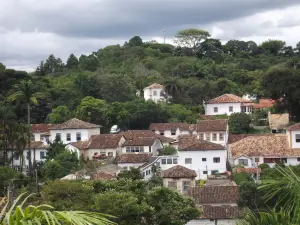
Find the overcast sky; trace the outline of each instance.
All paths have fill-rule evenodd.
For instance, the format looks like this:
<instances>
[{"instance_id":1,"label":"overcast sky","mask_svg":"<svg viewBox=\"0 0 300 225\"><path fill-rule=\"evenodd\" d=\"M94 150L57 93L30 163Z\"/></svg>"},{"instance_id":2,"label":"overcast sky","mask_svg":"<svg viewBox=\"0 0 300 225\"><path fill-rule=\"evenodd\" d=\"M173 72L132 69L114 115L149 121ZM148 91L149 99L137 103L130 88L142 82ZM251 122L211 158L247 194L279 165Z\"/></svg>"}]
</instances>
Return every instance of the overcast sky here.
<instances>
[{"instance_id":1,"label":"overcast sky","mask_svg":"<svg viewBox=\"0 0 300 225\"><path fill-rule=\"evenodd\" d=\"M300 39L300 0L295 0L0 0L0 61L10 68L29 70L34 68L51 53L65 60L72 53L78 56L90 53L111 44L122 44L133 36L138 35L145 40L156 40L162 43L163 37L163 29L166 29L166 34L169 42L178 30L186 28L199 28L207 30L211 33L212 37L220 39L224 42L231 39L253 40L259 43L268 39L280 39L285 41L290 45L295 45Z\"/></svg>"}]
</instances>

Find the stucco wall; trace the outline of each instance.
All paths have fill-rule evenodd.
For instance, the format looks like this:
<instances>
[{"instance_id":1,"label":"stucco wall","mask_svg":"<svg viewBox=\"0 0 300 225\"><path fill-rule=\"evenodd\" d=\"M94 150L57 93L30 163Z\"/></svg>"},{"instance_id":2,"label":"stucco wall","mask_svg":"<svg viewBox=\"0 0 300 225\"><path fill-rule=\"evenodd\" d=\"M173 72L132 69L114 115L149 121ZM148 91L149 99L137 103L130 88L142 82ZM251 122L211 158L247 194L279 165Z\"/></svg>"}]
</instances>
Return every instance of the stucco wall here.
<instances>
[{"instance_id":1,"label":"stucco wall","mask_svg":"<svg viewBox=\"0 0 300 225\"><path fill-rule=\"evenodd\" d=\"M204 219L200 220L193 220L189 221L186 225L216 225L214 224L221 225L235 225L237 224L237 220L231 219L221 219L217 220L217 223L214 222L216 221L211 221L208 219Z\"/></svg>"},{"instance_id":2,"label":"stucco wall","mask_svg":"<svg viewBox=\"0 0 300 225\"><path fill-rule=\"evenodd\" d=\"M155 102L161 101L165 101L166 100L164 96L161 95L161 91L163 91L163 89L161 88L145 88L144 91L144 98L147 102L147 100L151 100ZM156 92L156 95L153 94Z\"/></svg>"},{"instance_id":3,"label":"stucco wall","mask_svg":"<svg viewBox=\"0 0 300 225\"><path fill-rule=\"evenodd\" d=\"M205 104L205 115L220 115L224 114L231 115L233 113L240 113L241 111L241 103L224 103L220 104ZM231 112L229 112L229 107L231 106L233 107L233 111ZM214 107L216 107L218 108L218 112L214 112ZM248 113L247 111L246 113Z\"/></svg>"},{"instance_id":4,"label":"stucco wall","mask_svg":"<svg viewBox=\"0 0 300 225\"><path fill-rule=\"evenodd\" d=\"M37 162L39 161L46 160L41 158L41 152L44 152L45 157L47 154L47 150L45 149L31 149L31 160L33 163L34 157L34 152L35 154L35 159ZM26 149L23 152L23 158L24 166L28 166L29 164L29 158L28 160L27 155L29 151L30 150ZM17 158L19 159L14 158L13 161L13 165L15 166L19 166L21 164L21 160L20 160L22 156L21 156ZM12 155L12 151L8 151L8 157L11 157Z\"/></svg>"},{"instance_id":5,"label":"stucco wall","mask_svg":"<svg viewBox=\"0 0 300 225\"><path fill-rule=\"evenodd\" d=\"M296 142L296 134L300 135L300 131L292 131L291 134L292 145L290 146L293 148L300 148L300 142Z\"/></svg>"},{"instance_id":6,"label":"stucco wall","mask_svg":"<svg viewBox=\"0 0 300 225\"><path fill-rule=\"evenodd\" d=\"M184 192L183 187L183 182L186 182L184 181L190 182L190 186L195 186L195 179L183 178L177 179L167 178L163 178L163 185L166 187L168 187L168 183L169 181L174 182L178 183L177 184L177 189L178 191L183 193Z\"/></svg>"}]
</instances>

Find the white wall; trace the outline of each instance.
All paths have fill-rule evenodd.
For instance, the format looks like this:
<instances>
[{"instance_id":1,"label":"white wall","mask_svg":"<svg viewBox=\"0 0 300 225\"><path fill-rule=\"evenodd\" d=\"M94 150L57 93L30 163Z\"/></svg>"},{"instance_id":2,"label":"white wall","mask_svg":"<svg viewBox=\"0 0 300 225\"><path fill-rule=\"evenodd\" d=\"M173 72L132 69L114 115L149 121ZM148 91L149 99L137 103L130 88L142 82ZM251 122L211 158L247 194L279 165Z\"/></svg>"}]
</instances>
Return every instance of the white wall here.
<instances>
[{"instance_id":1,"label":"white wall","mask_svg":"<svg viewBox=\"0 0 300 225\"><path fill-rule=\"evenodd\" d=\"M228 138L228 133L224 131L209 131L207 132L199 132L198 135L199 139L200 138L202 134L203 136L203 140L206 140L213 143L219 144L223 146L226 146ZM217 138L216 140L213 140L213 134L216 134ZM220 134L223 134L223 140L220 140ZM207 139L207 136L209 136L209 139Z\"/></svg>"},{"instance_id":2,"label":"white wall","mask_svg":"<svg viewBox=\"0 0 300 225\"><path fill-rule=\"evenodd\" d=\"M80 159L81 154L79 149L70 144L68 144L68 146L67 144L65 148L72 152L78 153L77 154Z\"/></svg>"},{"instance_id":3,"label":"white wall","mask_svg":"<svg viewBox=\"0 0 300 225\"><path fill-rule=\"evenodd\" d=\"M77 142L76 137L76 133L81 133L81 141L85 141L88 140L91 135L101 134L100 133L100 128L94 128L92 129L74 129L56 130L50 130L50 141L54 141L56 137L56 134L59 133L61 134L61 139L64 144L67 144L73 142ZM67 141L67 133L70 133L71 135L71 140L69 141Z\"/></svg>"},{"instance_id":4,"label":"white wall","mask_svg":"<svg viewBox=\"0 0 300 225\"><path fill-rule=\"evenodd\" d=\"M209 151L178 151L179 159L179 165L181 165L187 168L195 170L198 175L199 176L195 179L207 179L207 175L211 175L211 171L214 170L218 170L219 173L227 171L226 170L226 161L227 151L225 150L211 150ZM192 164L185 164L185 158L192 158ZM220 162L218 163L213 163L213 158L215 157L220 157ZM206 161L202 162L202 158L206 158ZM207 174L203 174L203 171L207 171Z\"/></svg>"},{"instance_id":5,"label":"white wall","mask_svg":"<svg viewBox=\"0 0 300 225\"><path fill-rule=\"evenodd\" d=\"M167 101L166 100L164 96L161 96L161 91L163 91L163 88L145 88L144 91L144 98L147 102L147 100L151 100L155 102L163 101ZM155 93L156 91L156 95L154 95Z\"/></svg>"},{"instance_id":6,"label":"white wall","mask_svg":"<svg viewBox=\"0 0 300 225\"><path fill-rule=\"evenodd\" d=\"M216 224L215 221L210 221L210 219L202 219L200 220L193 220L189 221L186 225L214 225ZM237 224L237 220L231 219L220 219L218 220L217 221L217 225L235 225Z\"/></svg>"},{"instance_id":7,"label":"white wall","mask_svg":"<svg viewBox=\"0 0 300 225\"><path fill-rule=\"evenodd\" d=\"M247 168L256 168L256 166L264 163L264 157L259 156L255 157L250 157L248 158L244 156L242 156L232 160L230 161L233 162L233 165L239 165L238 159L248 159L248 165L243 167ZM295 166L300 164L300 157L284 157L287 158L287 163L285 163L286 166L291 165ZM267 163L270 167L274 167L275 165L275 163ZM255 162L255 158L259 158L259 159L258 163ZM277 157L266 157L269 158L279 158ZM282 158L284 158L283 156ZM299 158L299 162L298 160Z\"/></svg>"},{"instance_id":8,"label":"white wall","mask_svg":"<svg viewBox=\"0 0 300 225\"><path fill-rule=\"evenodd\" d=\"M224 114L231 115L233 113L240 113L241 111L241 103L224 103L220 104L205 104L205 115L220 115ZM233 108L233 112L229 112L229 107L232 106ZM214 107L218 107L218 112L214 112ZM245 113L251 113L249 112L248 111L248 105L247 108L247 112Z\"/></svg>"},{"instance_id":9,"label":"white wall","mask_svg":"<svg viewBox=\"0 0 300 225\"><path fill-rule=\"evenodd\" d=\"M144 148L144 152L142 153L153 153L151 154L155 156L159 153L157 153L158 151L156 150L164 148L163 147L163 146L160 140L158 138L153 144L152 146L143 146ZM122 153L129 153L127 152L126 151L126 147L132 147L130 146L123 146L122 149ZM136 153L138 153L137 151Z\"/></svg>"},{"instance_id":10,"label":"white wall","mask_svg":"<svg viewBox=\"0 0 300 225\"><path fill-rule=\"evenodd\" d=\"M292 139L291 137L292 143L291 148L300 148L300 142L296 142L296 134L299 134L300 136L300 130L296 131L291 131L291 133Z\"/></svg>"},{"instance_id":11,"label":"white wall","mask_svg":"<svg viewBox=\"0 0 300 225\"><path fill-rule=\"evenodd\" d=\"M181 135L187 135L191 134L190 131L182 130L181 130L178 128L177 127L175 134L176 135L172 135L172 134L171 130L156 130L155 131L156 134L161 134L162 131L164 132L163 136L170 138L177 139L178 141L178 137ZM192 132L192 134L196 134L196 132Z\"/></svg>"},{"instance_id":12,"label":"white wall","mask_svg":"<svg viewBox=\"0 0 300 225\"><path fill-rule=\"evenodd\" d=\"M182 193L186 193L183 189L183 182L190 182L190 187L196 186L195 185L195 179L191 178L182 178L178 179L168 178L163 178L163 185L166 187L168 187L168 183L169 181L174 182L178 183L177 184L177 188L175 189Z\"/></svg>"},{"instance_id":13,"label":"white wall","mask_svg":"<svg viewBox=\"0 0 300 225\"><path fill-rule=\"evenodd\" d=\"M145 165L144 161L143 163L118 163L118 166L123 168L125 170L130 170L131 167L136 168L137 168L143 165L144 163ZM123 170L120 170L117 172L121 172Z\"/></svg>"}]
</instances>

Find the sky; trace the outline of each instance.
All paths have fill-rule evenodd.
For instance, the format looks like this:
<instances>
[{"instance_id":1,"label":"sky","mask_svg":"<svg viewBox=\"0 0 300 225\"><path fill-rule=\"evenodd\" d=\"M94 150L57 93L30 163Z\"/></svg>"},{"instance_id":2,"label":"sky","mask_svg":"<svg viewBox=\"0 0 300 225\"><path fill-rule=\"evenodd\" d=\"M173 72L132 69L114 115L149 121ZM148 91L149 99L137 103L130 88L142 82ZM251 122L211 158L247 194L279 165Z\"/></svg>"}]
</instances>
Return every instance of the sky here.
<instances>
[{"instance_id":1,"label":"sky","mask_svg":"<svg viewBox=\"0 0 300 225\"><path fill-rule=\"evenodd\" d=\"M134 36L138 35L144 40L156 40L163 43L164 29L168 44L172 43L172 39L179 30L190 28L197 28L209 31L213 37L225 42L232 39L251 40L260 43L265 40L272 39L284 40L289 45L295 46L300 39L300 0L295 0L0 0L0 62L10 68L31 71L35 69L41 60L45 60L51 53L65 61L72 52L76 55L87 54L109 45L122 44Z\"/></svg>"}]
</instances>

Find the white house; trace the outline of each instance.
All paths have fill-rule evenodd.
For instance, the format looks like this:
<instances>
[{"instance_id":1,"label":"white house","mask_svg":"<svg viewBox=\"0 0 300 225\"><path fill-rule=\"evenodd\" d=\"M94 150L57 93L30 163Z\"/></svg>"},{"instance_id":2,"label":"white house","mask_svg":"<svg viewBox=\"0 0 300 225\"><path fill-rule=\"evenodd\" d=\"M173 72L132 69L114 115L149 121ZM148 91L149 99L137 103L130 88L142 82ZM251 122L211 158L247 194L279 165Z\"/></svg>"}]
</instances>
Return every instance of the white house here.
<instances>
[{"instance_id":1,"label":"white house","mask_svg":"<svg viewBox=\"0 0 300 225\"><path fill-rule=\"evenodd\" d=\"M45 144L48 144L49 140L50 133L50 129L52 126L52 124L32 124L31 126L31 130L32 134L31 141L41 141Z\"/></svg>"},{"instance_id":2,"label":"white house","mask_svg":"<svg viewBox=\"0 0 300 225\"><path fill-rule=\"evenodd\" d=\"M99 125L93 124L80 120L76 118L73 118L61 124L57 124L53 125L49 128L50 134L49 140L53 142L58 135L61 139L64 144L67 144L73 142L86 141L93 135L99 135L101 126Z\"/></svg>"},{"instance_id":3,"label":"white house","mask_svg":"<svg viewBox=\"0 0 300 225\"><path fill-rule=\"evenodd\" d=\"M207 179L208 175L213 175L213 174L226 172L227 149L223 145L217 144L203 140L201 140L195 135L185 135L180 137L178 142L173 144L173 145L178 151L179 160L179 164L185 167L196 171L197 175L197 179Z\"/></svg>"},{"instance_id":4,"label":"white house","mask_svg":"<svg viewBox=\"0 0 300 225\"><path fill-rule=\"evenodd\" d=\"M230 115L233 113L240 113L242 112L247 113L251 113L252 112L254 103L250 100L244 99L238 96L231 94L225 94L210 100L204 103L205 111L205 115L221 115L225 114Z\"/></svg>"},{"instance_id":5,"label":"white house","mask_svg":"<svg viewBox=\"0 0 300 225\"><path fill-rule=\"evenodd\" d=\"M89 159L90 160L94 159L109 158L114 158L121 154L122 152L122 146L124 142L125 144L125 139L122 135L118 134L100 134L98 135L93 135L90 137L88 141L82 141L78 142L70 143L65 147L69 149L69 150L77 152L79 156L83 156L85 160Z\"/></svg>"},{"instance_id":6,"label":"white house","mask_svg":"<svg viewBox=\"0 0 300 225\"><path fill-rule=\"evenodd\" d=\"M265 135L247 136L230 144L229 145L228 152L231 165L242 165L246 168L254 168L263 163L268 163L272 168L276 163L283 162L287 165L300 165L300 151L297 145L296 135L293 131L297 126L292 126L287 134L271 134Z\"/></svg>"},{"instance_id":7,"label":"white house","mask_svg":"<svg viewBox=\"0 0 300 225\"><path fill-rule=\"evenodd\" d=\"M147 163L148 163L152 155L148 153L125 153L120 156L118 163L118 167L120 167L121 168L119 172L123 171L130 170L130 168L138 168ZM148 176L148 171L147 174Z\"/></svg>"},{"instance_id":8,"label":"white house","mask_svg":"<svg viewBox=\"0 0 300 225\"><path fill-rule=\"evenodd\" d=\"M167 101L168 97L165 92L165 89L163 85L156 83L153 84L149 86L144 88L144 98L147 102L147 100L151 100L155 102L163 101L163 102Z\"/></svg>"},{"instance_id":9,"label":"white house","mask_svg":"<svg viewBox=\"0 0 300 225\"><path fill-rule=\"evenodd\" d=\"M163 147L162 143L158 138L154 137L137 137L133 139L129 139L124 142L122 146L122 154L125 153L148 153L154 155L152 156L156 156L158 154L158 150L162 149Z\"/></svg>"},{"instance_id":10,"label":"white house","mask_svg":"<svg viewBox=\"0 0 300 225\"><path fill-rule=\"evenodd\" d=\"M170 138L177 139L178 139L179 136L184 135L192 134L196 134L196 126L195 124L179 123L151 123L149 129L157 134Z\"/></svg>"},{"instance_id":11,"label":"white house","mask_svg":"<svg viewBox=\"0 0 300 225\"><path fill-rule=\"evenodd\" d=\"M17 149L15 149L8 151L8 157L13 159L11 164L12 168L13 168L18 171L21 171L21 167L23 164L23 172L25 172L26 173L29 167L29 156L30 158L29 146L27 145L21 154ZM47 148L49 147L42 142L40 141L32 141L31 144L30 148L31 152L31 161L32 163L36 162L37 163L45 160L45 158L47 154Z\"/></svg>"}]
</instances>

